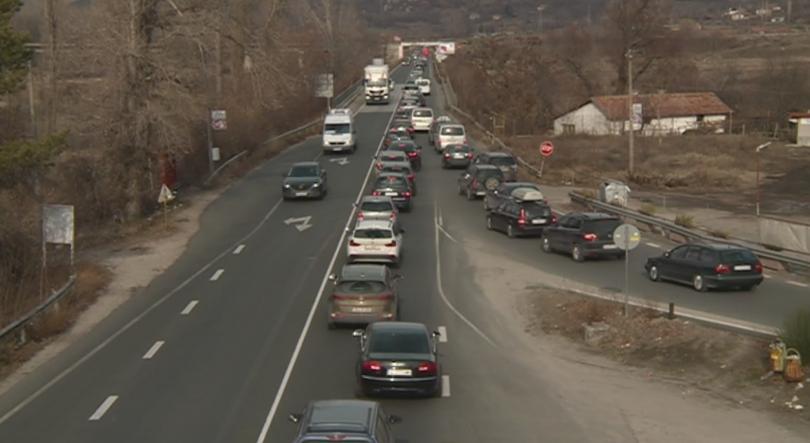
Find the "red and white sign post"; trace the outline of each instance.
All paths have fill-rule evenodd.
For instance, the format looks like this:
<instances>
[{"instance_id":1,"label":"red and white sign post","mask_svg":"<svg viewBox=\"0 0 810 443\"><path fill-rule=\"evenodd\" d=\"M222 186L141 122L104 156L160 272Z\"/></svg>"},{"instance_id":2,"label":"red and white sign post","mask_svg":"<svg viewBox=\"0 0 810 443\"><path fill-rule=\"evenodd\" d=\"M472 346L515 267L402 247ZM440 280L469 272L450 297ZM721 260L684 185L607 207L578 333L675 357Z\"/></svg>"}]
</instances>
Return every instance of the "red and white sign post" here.
<instances>
[{"instance_id":1,"label":"red and white sign post","mask_svg":"<svg viewBox=\"0 0 810 443\"><path fill-rule=\"evenodd\" d=\"M541 162L541 166L539 172L539 176L542 177L545 162L546 158L549 158L553 153L554 147L551 141L545 141L541 143L539 150L542 157Z\"/></svg>"}]
</instances>

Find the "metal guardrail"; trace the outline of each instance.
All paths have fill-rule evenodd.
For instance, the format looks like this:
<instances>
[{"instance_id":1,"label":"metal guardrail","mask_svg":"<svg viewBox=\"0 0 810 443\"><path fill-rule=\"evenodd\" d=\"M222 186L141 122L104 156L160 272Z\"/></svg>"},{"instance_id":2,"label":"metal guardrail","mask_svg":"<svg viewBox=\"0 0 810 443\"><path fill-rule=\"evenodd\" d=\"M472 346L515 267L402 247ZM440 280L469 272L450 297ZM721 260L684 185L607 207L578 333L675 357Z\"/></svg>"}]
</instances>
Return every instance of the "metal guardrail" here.
<instances>
[{"instance_id":1,"label":"metal guardrail","mask_svg":"<svg viewBox=\"0 0 810 443\"><path fill-rule=\"evenodd\" d=\"M788 270L803 270L810 269L810 260L791 256L767 249L758 244L742 240L730 241L712 236L700 231L681 226L667 220L645 214L629 209L617 206L590 198L576 192L570 192L569 196L572 202L584 205L601 211L618 215L647 225L654 229L658 229L664 234L678 234L690 242L719 243L745 247L749 249L761 258L779 262Z\"/></svg>"},{"instance_id":2,"label":"metal guardrail","mask_svg":"<svg viewBox=\"0 0 810 443\"><path fill-rule=\"evenodd\" d=\"M29 311L24 315L5 327L0 332L0 341L4 341L8 337L18 331L21 331L20 342L25 342L25 326L41 313L71 292L76 282L76 276L72 275L64 286L54 291L45 301Z\"/></svg>"}]
</instances>

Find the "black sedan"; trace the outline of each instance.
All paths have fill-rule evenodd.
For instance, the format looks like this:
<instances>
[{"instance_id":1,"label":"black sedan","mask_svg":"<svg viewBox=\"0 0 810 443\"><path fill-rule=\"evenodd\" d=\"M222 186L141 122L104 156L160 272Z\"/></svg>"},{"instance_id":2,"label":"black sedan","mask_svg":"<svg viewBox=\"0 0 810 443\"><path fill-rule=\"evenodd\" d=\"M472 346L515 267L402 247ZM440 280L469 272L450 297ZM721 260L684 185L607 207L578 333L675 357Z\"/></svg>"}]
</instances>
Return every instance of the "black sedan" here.
<instances>
[{"instance_id":1,"label":"black sedan","mask_svg":"<svg viewBox=\"0 0 810 443\"><path fill-rule=\"evenodd\" d=\"M485 211L490 211L497 207L506 200L510 198L513 191L519 188L528 188L540 191L539 185L529 182L505 182L496 188L486 193L483 200L483 204Z\"/></svg>"},{"instance_id":2,"label":"black sedan","mask_svg":"<svg viewBox=\"0 0 810 443\"><path fill-rule=\"evenodd\" d=\"M442 162L442 167L446 169L460 167L467 167L470 163L474 155L473 149L467 145L456 144L452 145L448 145L443 149Z\"/></svg>"},{"instance_id":3,"label":"black sedan","mask_svg":"<svg viewBox=\"0 0 810 443\"><path fill-rule=\"evenodd\" d=\"M701 292L715 288L737 288L750 291L763 281L762 264L750 250L736 246L721 244L686 244L677 247L659 257L650 258L644 266L651 281L667 280L691 285L695 290Z\"/></svg>"},{"instance_id":4,"label":"black sedan","mask_svg":"<svg viewBox=\"0 0 810 443\"><path fill-rule=\"evenodd\" d=\"M510 238L542 234L546 228L556 223L556 218L540 192L530 188L519 188L512 192L512 197L504 201L493 210L487 213L487 229L504 232Z\"/></svg>"},{"instance_id":5,"label":"black sedan","mask_svg":"<svg viewBox=\"0 0 810 443\"><path fill-rule=\"evenodd\" d=\"M327 192L327 175L317 162L299 162L292 166L283 180L282 185L282 195L284 200L296 198L323 198Z\"/></svg>"},{"instance_id":6,"label":"black sedan","mask_svg":"<svg viewBox=\"0 0 810 443\"><path fill-rule=\"evenodd\" d=\"M400 139L393 142L385 148L385 151L400 151L405 152L414 170L419 171L421 168L421 147L415 141L406 139Z\"/></svg>"},{"instance_id":7,"label":"black sedan","mask_svg":"<svg viewBox=\"0 0 810 443\"><path fill-rule=\"evenodd\" d=\"M438 332L430 332L424 324L403 322L377 322L371 324L364 330L355 330L354 335L360 341L360 352L356 369L357 380L359 393L365 396L382 393L411 393L429 396L441 396L441 369L438 361L437 344Z\"/></svg>"},{"instance_id":8,"label":"black sedan","mask_svg":"<svg viewBox=\"0 0 810 443\"><path fill-rule=\"evenodd\" d=\"M587 258L606 257L613 257L617 258L624 257L624 252L613 242L613 232L621 224L621 220L616 216L600 213L570 213L560 218L558 224L546 227L543 232L542 248L545 252L560 251L568 253L574 261L581 262Z\"/></svg>"},{"instance_id":9,"label":"black sedan","mask_svg":"<svg viewBox=\"0 0 810 443\"><path fill-rule=\"evenodd\" d=\"M405 211L410 211L412 203L411 202L413 195L413 189L406 175L401 173L392 173L388 172L379 174L372 186L372 196L386 196L391 198L398 209Z\"/></svg>"}]
</instances>

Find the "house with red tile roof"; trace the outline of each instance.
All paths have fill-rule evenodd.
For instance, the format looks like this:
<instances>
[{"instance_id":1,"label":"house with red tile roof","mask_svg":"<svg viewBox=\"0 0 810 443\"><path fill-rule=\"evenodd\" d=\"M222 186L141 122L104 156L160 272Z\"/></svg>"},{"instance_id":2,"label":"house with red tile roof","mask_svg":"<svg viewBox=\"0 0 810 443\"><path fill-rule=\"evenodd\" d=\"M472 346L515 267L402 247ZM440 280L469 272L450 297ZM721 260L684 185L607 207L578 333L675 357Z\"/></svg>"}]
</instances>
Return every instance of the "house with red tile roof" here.
<instances>
[{"instance_id":1,"label":"house with red tile roof","mask_svg":"<svg viewBox=\"0 0 810 443\"><path fill-rule=\"evenodd\" d=\"M717 133L724 133L731 121L733 110L712 92L695 92L691 93L665 93L642 95L634 95L633 100L635 111L633 129L643 135L679 135L691 131L703 131ZM572 110L554 119L554 134L561 135L585 134L592 135L617 135L625 133L630 127L628 115L630 107L627 94L613 96L596 96Z\"/></svg>"}]
</instances>

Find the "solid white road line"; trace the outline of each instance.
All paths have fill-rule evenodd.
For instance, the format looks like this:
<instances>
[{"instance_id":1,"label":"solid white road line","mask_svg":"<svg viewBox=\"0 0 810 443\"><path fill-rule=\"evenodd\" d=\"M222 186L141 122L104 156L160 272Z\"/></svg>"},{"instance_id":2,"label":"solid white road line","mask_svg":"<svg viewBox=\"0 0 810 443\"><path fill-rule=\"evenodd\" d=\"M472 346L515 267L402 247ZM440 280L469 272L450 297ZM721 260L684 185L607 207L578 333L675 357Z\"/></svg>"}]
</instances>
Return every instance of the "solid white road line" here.
<instances>
[{"instance_id":1,"label":"solid white road line","mask_svg":"<svg viewBox=\"0 0 810 443\"><path fill-rule=\"evenodd\" d=\"M219 269L210 277L210 281L217 281L221 276L224 272L224 269Z\"/></svg>"},{"instance_id":2,"label":"solid white road line","mask_svg":"<svg viewBox=\"0 0 810 443\"><path fill-rule=\"evenodd\" d=\"M342 249L358 206L352 205L351 211L322 280L320 287L314 300L284 374L275 397L271 405L257 440L257 443L264 443L269 433L271 425L284 394L310 328L324 291L329 280L328 278ZM368 183L374 166L374 160L372 159L363 182L354 201L359 202ZM384 132L374 154L374 159L378 155L384 140ZM387 131L396 112L392 112L384 130Z\"/></svg>"},{"instance_id":3,"label":"solid white road line","mask_svg":"<svg viewBox=\"0 0 810 443\"><path fill-rule=\"evenodd\" d=\"M434 223L435 227L434 232L436 271L437 290L441 298L451 311L481 337L486 341L493 346L496 346L493 340L492 340L479 328L462 314L449 300L444 293L443 289L440 252L439 247L439 233L440 231L438 221L438 207L436 202L434 200Z\"/></svg>"},{"instance_id":4,"label":"solid white road line","mask_svg":"<svg viewBox=\"0 0 810 443\"><path fill-rule=\"evenodd\" d=\"M438 326L439 338L439 342L444 343L446 343L448 340L446 327L442 326Z\"/></svg>"},{"instance_id":5,"label":"solid white road line","mask_svg":"<svg viewBox=\"0 0 810 443\"><path fill-rule=\"evenodd\" d=\"M44 385L19 403L0 418L0 426L33 401L84 363L106 347L122 334L130 329L150 313L187 286L193 281L209 270L217 262L231 252L235 246L245 242L258 232L269 220L284 200L279 199L252 230L237 242L223 251L190 276L169 292L156 301L145 310L111 335L74 363L52 378Z\"/></svg>"},{"instance_id":6,"label":"solid white road line","mask_svg":"<svg viewBox=\"0 0 810 443\"><path fill-rule=\"evenodd\" d=\"M143 359L146 360L152 359L159 350L163 345L166 342L162 341L156 341L148 351L143 355Z\"/></svg>"},{"instance_id":7,"label":"solid white road line","mask_svg":"<svg viewBox=\"0 0 810 443\"><path fill-rule=\"evenodd\" d=\"M188 303L188 305L181 311L181 315L187 315L191 313L191 312L195 307L198 303L198 301L197 300L193 300Z\"/></svg>"},{"instance_id":8,"label":"solid white road line","mask_svg":"<svg viewBox=\"0 0 810 443\"><path fill-rule=\"evenodd\" d=\"M233 255L238 255L243 251L246 246L247 245L241 244L233 250Z\"/></svg>"},{"instance_id":9,"label":"solid white road line","mask_svg":"<svg viewBox=\"0 0 810 443\"><path fill-rule=\"evenodd\" d=\"M450 397L451 393L450 388L450 380L449 375L443 375L442 378L442 397Z\"/></svg>"},{"instance_id":10,"label":"solid white road line","mask_svg":"<svg viewBox=\"0 0 810 443\"><path fill-rule=\"evenodd\" d=\"M810 287L807 283L800 282L792 280L787 280L786 283L792 285L805 288L808 287Z\"/></svg>"},{"instance_id":11,"label":"solid white road line","mask_svg":"<svg viewBox=\"0 0 810 443\"><path fill-rule=\"evenodd\" d=\"M655 243L650 242L646 242L646 245L650 247L657 248L661 249L661 246Z\"/></svg>"},{"instance_id":12,"label":"solid white road line","mask_svg":"<svg viewBox=\"0 0 810 443\"><path fill-rule=\"evenodd\" d=\"M109 395L89 418L88 421L96 421L100 420L111 407L117 401L118 397L117 395Z\"/></svg>"}]
</instances>

